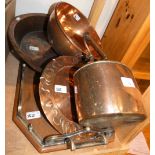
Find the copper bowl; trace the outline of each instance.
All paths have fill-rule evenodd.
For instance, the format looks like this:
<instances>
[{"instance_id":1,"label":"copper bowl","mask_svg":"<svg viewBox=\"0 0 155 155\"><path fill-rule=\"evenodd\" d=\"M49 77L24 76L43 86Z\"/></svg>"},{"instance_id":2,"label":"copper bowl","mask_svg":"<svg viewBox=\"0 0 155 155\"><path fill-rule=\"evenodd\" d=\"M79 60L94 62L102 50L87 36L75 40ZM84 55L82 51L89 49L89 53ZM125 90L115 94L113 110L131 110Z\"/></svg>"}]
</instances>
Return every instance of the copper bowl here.
<instances>
[{"instance_id":1,"label":"copper bowl","mask_svg":"<svg viewBox=\"0 0 155 155\"><path fill-rule=\"evenodd\" d=\"M15 17L11 23L8 30L8 34L9 40L12 46L12 51L15 56L26 63L32 68L36 71L41 71L42 69L42 65L55 56L56 56L55 52L52 50L52 46L49 43L47 37L47 24L49 19L49 15L40 13L31 13L29 14L25 14Z\"/></svg>"},{"instance_id":2,"label":"copper bowl","mask_svg":"<svg viewBox=\"0 0 155 155\"><path fill-rule=\"evenodd\" d=\"M101 41L93 27L90 25L87 19L78 9L71 5L67 3L63 2L58 2L60 3L53 4L49 10L50 14L50 18L48 24L48 29L47 27L48 33L48 37L49 41L53 46L53 47L59 55L77 56L80 57L84 54L88 54L88 48L86 48L84 41L84 35L85 33L89 33L90 37L92 37L98 46L101 47ZM100 56L95 50L91 44L88 44L90 51L97 60L101 58Z\"/></svg>"}]
</instances>

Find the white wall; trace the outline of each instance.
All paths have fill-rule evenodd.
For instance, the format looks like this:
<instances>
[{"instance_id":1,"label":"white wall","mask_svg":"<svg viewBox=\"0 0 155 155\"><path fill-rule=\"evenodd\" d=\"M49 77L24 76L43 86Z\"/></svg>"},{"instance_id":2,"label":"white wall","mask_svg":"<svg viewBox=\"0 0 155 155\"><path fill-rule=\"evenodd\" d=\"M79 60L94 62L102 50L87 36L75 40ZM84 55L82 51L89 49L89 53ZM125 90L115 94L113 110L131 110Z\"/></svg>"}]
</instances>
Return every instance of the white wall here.
<instances>
[{"instance_id":1,"label":"white wall","mask_svg":"<svg viewBox=\"0 0 155 155\"><path fill-rule=\"evenodd\" d=\"M52 4L59 1L63 1L67 2L71 4L77 8L87 17L88 17L94 0L16 0L16 9L15 14L16 16L27 13L47 13L49 8L51 5ZM118 0L105 0L105 4L100 17L97 23L96 28L95 28L100 38L101 38L104 33L107 26L115 8L117 4Z\"/></svg>"},{"instance_id":2,"label":"white wall","mask_svg":"<svg viewBox=\"0 0 155 155\"><path fill-rule=\"evenodd\" d=\"M103 9L100 16L98 21L96 25L96 28L95 28L100 38L102 38L103 35L107 27L110 20L115 9L117 5L119 0L105 0L104 8Z\"/></svg>"},{"instance_id":3,"label":"white wall","mask_svg":"<svg viewBox=\"0 0 155 155\"><path fill-rule=\"evenodd\" d=\"M27 13L47 13L49 8L51 5L52 4L56 2L63 1L67 2L78 8L87 18L89 15L90 10L93 3L93 0L16 0L16 13L15 11L16 16L19 15Z\"/></svg>"}]
</instances>

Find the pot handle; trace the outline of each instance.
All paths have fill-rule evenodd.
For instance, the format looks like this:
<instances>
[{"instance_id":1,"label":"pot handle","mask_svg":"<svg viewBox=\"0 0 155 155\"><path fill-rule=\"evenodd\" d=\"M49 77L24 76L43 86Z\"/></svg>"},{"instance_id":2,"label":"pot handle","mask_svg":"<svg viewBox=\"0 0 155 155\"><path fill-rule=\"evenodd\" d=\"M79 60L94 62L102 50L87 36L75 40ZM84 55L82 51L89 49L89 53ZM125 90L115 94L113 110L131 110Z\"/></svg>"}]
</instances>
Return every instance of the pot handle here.
<instances>
[{"instance_id":1,"label":"pot handle","mask_svg":"<svg viewBox=\"0 0 155 155\"><path fill-rule=\"evenodd\" d=\"M90 33L85 32L87 33L84 33L83 37L84 39L84 43L87 49L89 53L89 55L93 56L92 55L90 51L91 50L88 50L89 46L88 48L87 42L90 42L91 44L98 53L102 56L103 60L107 60L108 59L105 53L106 52L102 52L104 51L100 48L102 47L99 47L92 37L88 34Z\"/></svg>"}]
</instances>

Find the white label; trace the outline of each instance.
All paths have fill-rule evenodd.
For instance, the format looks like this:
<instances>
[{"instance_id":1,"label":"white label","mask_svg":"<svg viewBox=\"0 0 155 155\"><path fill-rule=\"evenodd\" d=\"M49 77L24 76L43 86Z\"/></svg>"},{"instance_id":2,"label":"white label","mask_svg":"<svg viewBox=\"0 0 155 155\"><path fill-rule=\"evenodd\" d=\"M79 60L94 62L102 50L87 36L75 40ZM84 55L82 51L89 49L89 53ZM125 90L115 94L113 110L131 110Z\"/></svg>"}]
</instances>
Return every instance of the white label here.
<instances>
[{"instance_id":1,"label":"white label","mask_svg":"<svg viewBox=\"0 0 155 155\"><path fill-rule=\"evenodd\" d=\"M125 77L121 77L121 80L124 86L127 87L135 87L133 80L130 78Z\"/></svg>"},{"instance_id":2,"label":"white label","mask_svg":"<svg viewBox=\"0 0 155 155\"><path fill-rule=\"evenodd\" d=\"M77 90L77 86L74 86L74 93L77 94L78 93Z\"/></svg>"},{"instance_id":3,"label":"white label","mask_svg":"<svg viewBox=\"0 0 155 155\"><path fill-rule=\"evenodd\" d=\"M54 87L55 91L55 92L62 93L67 93L67 87L62 85L55 85L55 89Z\"/></svg>"},{"instance_id":4,"label":"white label","mask_svg":"<svg viewBox=\"0 0 155 155\"><path fill-rule=\"evenodd\" d=\"M35 51L39 51L39 47L31 46L30 44L29 49L30 50Z\"/></svg>"},{"instance_id":5,"label":"white label","mask_svg":"<svg viewBox=\"0 0 155 155\"><path fill-rule=\"evenodd\" d=\"M26 112L26 118L27 120L39 118L41 117L40 111L33 111L31 112Z\"/></svg>"},{"instance_id":6,"label":"white label","mask_svg":"<svg viewBox=\"0 0 155 155\"><path fill-rule=\"evenodd\" d=\"M74 14L73 17L77 20L75 21L79 21L81 19L79 15L78 14Z\"/></svg>"}]
</instances>

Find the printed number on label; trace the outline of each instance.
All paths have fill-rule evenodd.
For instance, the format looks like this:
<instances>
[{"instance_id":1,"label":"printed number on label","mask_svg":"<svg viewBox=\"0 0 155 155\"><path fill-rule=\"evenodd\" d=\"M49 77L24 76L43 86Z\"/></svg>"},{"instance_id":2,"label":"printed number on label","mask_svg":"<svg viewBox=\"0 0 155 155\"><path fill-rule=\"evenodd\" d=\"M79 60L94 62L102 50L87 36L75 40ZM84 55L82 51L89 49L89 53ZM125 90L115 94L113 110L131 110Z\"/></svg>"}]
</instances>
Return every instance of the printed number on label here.
<instances>
[{"instance_id":1,"label":"printed number on label","mask_svg":"<svg viewBox=\"0 0 155 155\"><path fill-rule=\"evenodd\" d=\"M78 21L81 19L79 15L78 14L74 14L73 16L77 22Z\"/></svg>"},{"instance_id":2,"label":"printed number on label","mask_svg":"<svg viewBox=\"0 0 155 155\"><path fill-rule=\"evenodd\" d=\"M33 46L29 46L29 50L35 51L39 51L39 47Z\"/></svg>"},{"instance_id":3,"label":"printed number on label","mask_svg":"<svg viewBox=\"0 0 155 155\"><path fill-rule=\"evenodd\" d=\"M62 85L55 85L55 89L54 87L55 91L55 92L62 93L67 93L67 87Z\"/></svg>"},{"instance_id":4,"label":"printed number on label","mask_svg":"<svg viewBox=\"0 0 155 155\"><path fill-rule=\"evenodd\" d=\"M39 118L41 117L40 111L33 111L31 112L26 112L26 118L27 120Z\"/></svg>"}]
</instances>

